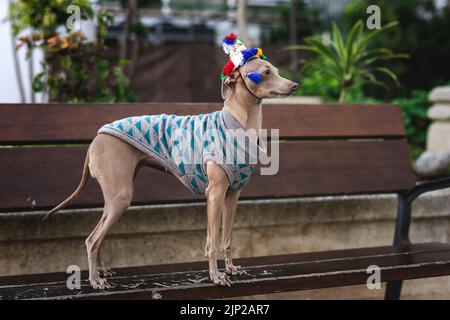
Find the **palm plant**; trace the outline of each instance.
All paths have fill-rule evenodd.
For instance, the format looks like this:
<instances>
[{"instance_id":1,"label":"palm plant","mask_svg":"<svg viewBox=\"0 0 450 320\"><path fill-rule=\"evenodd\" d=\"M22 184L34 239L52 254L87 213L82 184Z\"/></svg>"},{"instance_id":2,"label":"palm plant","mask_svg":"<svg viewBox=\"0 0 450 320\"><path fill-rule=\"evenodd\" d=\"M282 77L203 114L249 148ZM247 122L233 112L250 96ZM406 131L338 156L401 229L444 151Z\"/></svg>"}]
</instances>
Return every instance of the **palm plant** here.
<instances>
[{"instance_id":1,"label":"palm plant","mask_svg":"<svg viewBox=\"0 0 450 320\"><path fill-rule=\"evenodd\" d=\"M408 58L407 54L394 53L392 50L385 48L369 48L371 42L379 33L384 31L397 25L397 22L390 23L379 29L365 33L364 26L362 21L358 21L352 28L345 40L337 26L333 21L333 30L331 39L327 39L321 36L315 36L304 38L306 45L296 45L285 48L291 50L305 50L310 51L318 55L318 59L314 65L320 65L320 71L331 76L338 80L339 84L339 103L343 103L348 90L355 84L365 84L369 83L387 88L389 88L385 83L376 76L383 74L394 81L398 86L398 79L394 72L388 68L380 65L380 61L401 58Z\"/></svg>"}]
</instances>

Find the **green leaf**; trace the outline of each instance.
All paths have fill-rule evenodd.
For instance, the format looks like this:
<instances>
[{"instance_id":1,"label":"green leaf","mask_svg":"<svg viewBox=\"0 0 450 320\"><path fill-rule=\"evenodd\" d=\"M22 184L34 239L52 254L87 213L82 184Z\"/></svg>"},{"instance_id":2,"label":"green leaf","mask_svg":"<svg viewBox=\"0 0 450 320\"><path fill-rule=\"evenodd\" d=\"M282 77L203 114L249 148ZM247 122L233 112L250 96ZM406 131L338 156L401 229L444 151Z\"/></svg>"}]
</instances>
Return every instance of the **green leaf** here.
<instances>
[{"instance_id":1,"label":"green leaf","mask_svg":"<svg viewBox=\"0 0 450 320\"><path fill-rule=\"evenodd\" d=\"M387 68L383 67L379 67L375 69L377 71L385 74L391 78L398 86L399 84L399 82L397 77L394 72L393 72Z\"/></svg>"},{"instance_id":2,"label":"green leaf","mask_svg":"<svg viewBox=\"0 0 450 320\"><path fill-rule=\"evenodd\" d=\"M318 39L313 37L305 38L305 42L311 46L313 46L318 54L323 58L328 60L335 64L338 68L342 70L340 63L337 57L335 56L330 48L326 46Z\"/></svg>"},{"instance_id":3,"label":"green leaf","mask_svg":"<svg viewBox=\"0 0 450 320\"><path fill-rule=\"evenodd\" d=\"M361 36L363 32L363 23L360 19L359 21L355 23L350 32L346 42L347 60L347 65L350 65L352 61L354 52L355 51L355 47L354 47L356 42Z\"/></svg>"},{"instance_id":4,"label":"green leaf","mask_svg":"<svg viewBox=\"0 0 450 320\"><path fill-rule=\"evenodd\" d=\"M333 40L334 46L340 60L342 61L346 61L347 57L346 56L346 51L344 48L344 44L343 42L341 33L335 22L332 23L333 33Z\"/></svg>"},{"instance_id":5,"label":"green leaf","mask_svg":"<svg viewBox=\"0 0 450 320\"><path fill-rule=\"evenodd\" d=\"M378 55L374 55L373 57L364 59L361 59L359 65L364 66L366 66L372 64L381 60L401 59L408 58L409 58L409 55L407 54L380 54Z\"/></svg>"},{"instance_id":6,"label":"green leaf","mask_svg":"<svg viewBox=\"0 0 450 320\"><path fill-rule=\"evenodd\" d=\"M130 61L126 59L120 59L118 65L120 67L124 67L130 64Z\"/></svg>"},{"instance_id":7,"label":"green leaf","mask_svg":"<svg viewBox=\"0 0 450 320\"><path fill-rule=\"evenodd\" d=\"M389 23L384 26L381 28L370 32L365 35L362 36L360 41L358 43L356 50L357 52L361 53L363 50L375 36L384 31L398 25L398 24L397 20L393 22Z\"/></svg>"},{"instance_id":8,"label":"green leaf","mask_svg":"<svg viewBox=\"0 0 450 320\"><path fill-rule=\"evenodd\" d=\"M44 90L45 86L45 84L43 80L44 78L44 74L45 73L41 72L34 77L32 84L32 90L35 92L40 92Z\"/></svg>"}]
</instances>

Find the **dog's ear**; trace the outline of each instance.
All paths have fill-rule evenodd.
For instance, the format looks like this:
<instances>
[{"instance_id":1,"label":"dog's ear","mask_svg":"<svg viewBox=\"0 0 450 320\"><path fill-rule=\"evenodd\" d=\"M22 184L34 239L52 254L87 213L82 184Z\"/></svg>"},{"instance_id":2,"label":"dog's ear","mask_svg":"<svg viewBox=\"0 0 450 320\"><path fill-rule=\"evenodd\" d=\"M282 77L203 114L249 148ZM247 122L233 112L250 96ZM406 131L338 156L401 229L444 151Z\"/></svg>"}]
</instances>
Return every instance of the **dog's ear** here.
<instances>
[{"instance_id":1,"label":"dog's ear","mask_svg":"<svg viewBox=\"0 0 450 320\"><path fill-rule=\"evenodd\" d=\"M222 97L224 100L229 96L233 89L234 84L238 81L236 80L240 77L240 73L237 69L233 71L227 76L227 77L223 79L221 87L221 91Z\"/></svg>"},{"instance_id":2,"label":"dog's ear","mask_svg":"<svg viewBox=\"0 0 450 320\"><path fill-rule=\"evenodd\" d=\"M238 69L233 70L231 73L230 73L226 79L228 79L228 84L235 83L240 76L240 71L239 73Z\"/></svg>"}]
</instances>

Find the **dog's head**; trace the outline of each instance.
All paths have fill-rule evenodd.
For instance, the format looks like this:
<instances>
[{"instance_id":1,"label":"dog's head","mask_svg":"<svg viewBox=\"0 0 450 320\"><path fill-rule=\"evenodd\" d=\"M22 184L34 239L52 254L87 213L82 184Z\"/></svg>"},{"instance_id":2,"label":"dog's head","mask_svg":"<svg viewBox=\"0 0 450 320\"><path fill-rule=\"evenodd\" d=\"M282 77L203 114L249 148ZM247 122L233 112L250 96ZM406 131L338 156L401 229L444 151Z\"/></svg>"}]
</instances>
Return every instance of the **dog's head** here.
<instances>
[{"instance_id":1,"label":"dog's head","mask_svg":"<svg viewBox=\"0 0 450 320\"><path fill-rule=\"evenodd\" d=\"M230 58L228 62L222 70L222 96L224 100L234 91L242 86L256 97L260 99L282 97L286 97L291 95L298 89L298 84L280 76L276 67L266 60L265 56L260 48L251 48L247 49L241 40L232 32L224 38L222 44L224 51Z\"/></svg>"},{"instance_id":2,"label":"dog's head","mask_svg":"<svg viewBox=\"0 0 450 320\"><path fill-rule=\"evenodd\" d=\"M280 76L277 68L267 61L259 58L255 58L250 60L230 73L222 82L222 96L225 100L237 86L244 86L255 96L261 99L284 97L290 96L297 90L299 85L297 83Z\"/></svg>"}]
</instances>

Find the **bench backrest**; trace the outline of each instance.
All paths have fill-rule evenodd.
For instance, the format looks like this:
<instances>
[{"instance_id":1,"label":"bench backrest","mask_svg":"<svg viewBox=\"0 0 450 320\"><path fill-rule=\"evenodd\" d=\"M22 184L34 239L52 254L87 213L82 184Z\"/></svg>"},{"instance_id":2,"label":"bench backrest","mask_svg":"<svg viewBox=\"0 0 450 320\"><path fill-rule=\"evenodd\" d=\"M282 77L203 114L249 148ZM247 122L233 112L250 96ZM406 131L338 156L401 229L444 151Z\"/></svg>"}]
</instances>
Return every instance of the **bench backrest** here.
<instances>
[{"instance_id":1,"label":"bench backrest","mask_svg":"<svg viewBox=\"0 0 450 320\"><path fill-rule=\"evenodd\" d=\"M280 128L280 166L278 174L270 176L262 176L257 172L243 192L242 199L350 194L400 192L408 189L414 185L416 177L411 168L409 153L399 106L387 105L264 105L263 128ZM216 103L207 104L141 103L137 104L36 104L32 105L0 104L0 210L26 210L52 207L67 197L79 183L87 146L102 125L127 116L160 113L191 114L206 113L221 109L223 105ZM138 204L201 201L204 197L194 196L172 176L155 170L142 169L136 180L134 203ZM100 188L91 179L86 188L73 205L82 207L101 206L103 201Z\"/></svg>"}]
</instances>

